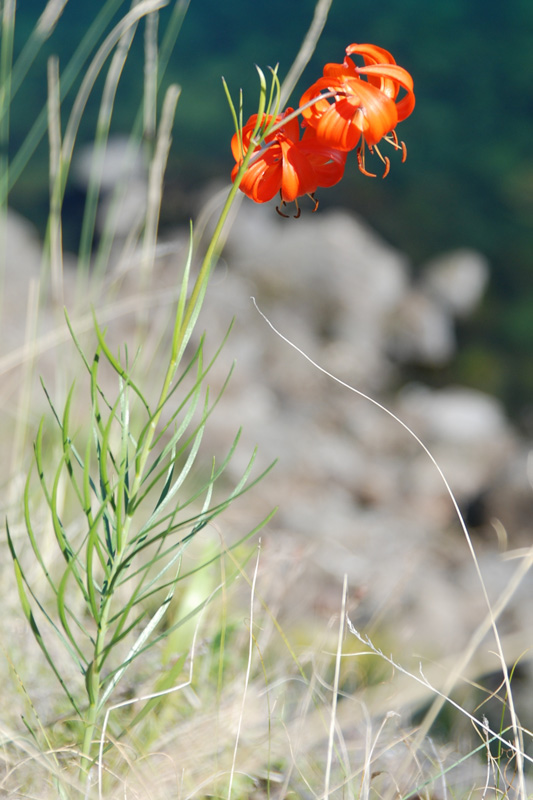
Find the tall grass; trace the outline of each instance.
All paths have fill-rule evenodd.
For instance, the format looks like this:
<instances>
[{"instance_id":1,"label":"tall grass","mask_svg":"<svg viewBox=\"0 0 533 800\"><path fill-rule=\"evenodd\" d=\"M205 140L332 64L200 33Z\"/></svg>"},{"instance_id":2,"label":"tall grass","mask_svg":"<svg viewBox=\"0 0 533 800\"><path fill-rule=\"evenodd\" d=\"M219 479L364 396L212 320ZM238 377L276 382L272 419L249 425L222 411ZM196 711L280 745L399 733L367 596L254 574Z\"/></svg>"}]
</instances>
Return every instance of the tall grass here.
<instances>
[{"instance_id":1,"label":"tall grass","mask_svg":"<svg viewBox=\"0 0 533 800\"><path fill-rule=\"evenodd\" d=\"M475 775L481 754L488 754L491 771L483 794L526 796L526 756L498 619L531 563L529 554L495 607L487 600L487 615L466 653L449 668L446 679L413 675L353 625L348 615L348 582L339 590L338 613L329 628L308 635L284 629L274 608L277 602L264 575L275 569L255 536L272 516L272 512L237 524L232 509L248 491L255 492L271 466L255 467L256 451L249 453L237 479L232 464L241 432L231 430L225 454L209 456L209 425L232 373L220 382L212 373L222 348L231 348L231 335L215 343L197 329L211 275L223 247L250 152L208 230L207 243L191 225L186 245L172 253L173 286L157 287L164 178L181 88L172 84L161 97L163 77L189 4L188 0L106 1L64 68L51 56L47 69L48 96L24 142L14 152L9 133L12 103L47 38L58 25L66 2L49 1L20 53L14 53L16 3L6 0L3 4L0 70L0 231L4 256L10 233L9 194L46 134L49 153L49 213L40 272L29 282L23 341L0 355L0 370L6 378L1 431L6 469L2 477L6 537L3 550L3 695L1 792L11 797L296 797L446 796L450 772L470 764ZM104 154L111 135L118 87L135 38L142 36L144 89L127 147L143 154L146 171L146 209L124 241L118 239L116 211L129 190L126 180L117 183L106 224L96 237L105 166ZM468 713L449 696L473 663L480 640L492 629L503 676L502 707L510 709L510 721L496 730L470 713L482 743L449 760L428 735L442 703L451 703L459 713ZM94 151L74 270L63 246L63 204L89 99L99 90L101 103L94 124ZM259 69L258 119L287 100L315 47L332 0L319 0L308 33L284 84L272 70L270 87ZM397 724L396 715L403 706L419 708L434 702L420 726ZM392 710L379 689L394 685L395 675L411 688ZM365 684L352 690L351 663L372 659ZM242 107L231 105L231 88L226 87L236 128L242 123ZM164 31L159 24L160 11L172 5ZM11 279L2 256L2 286ZM516 765L516 779L506 768L506 760ZM469 777L456 781L467 792ZM223 525L229 511L231 531Z\"/></svg>"}]
</instances>

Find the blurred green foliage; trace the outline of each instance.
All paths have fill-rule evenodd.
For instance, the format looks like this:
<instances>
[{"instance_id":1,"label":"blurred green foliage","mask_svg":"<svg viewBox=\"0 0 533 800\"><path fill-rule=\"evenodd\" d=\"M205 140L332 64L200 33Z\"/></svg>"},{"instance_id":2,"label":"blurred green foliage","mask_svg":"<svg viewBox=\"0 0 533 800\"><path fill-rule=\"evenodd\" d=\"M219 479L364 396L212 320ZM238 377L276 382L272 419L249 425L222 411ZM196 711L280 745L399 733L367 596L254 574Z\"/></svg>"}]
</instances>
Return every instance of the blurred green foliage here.
<instances>
[{"instance_id":1,"label":"blurred green foliage","mask_svg":"<svg viewBox=\"0 0 533 800\"><path fill-rule=\"evenodd\" d=\"M414 77L417 102L415 113L398 129L409 150L406 165L394 160L387 181L364 179L350 159L345 180L336 188L321 193L321 205L342 204L365 216L383 236L410 255L416 270L435 253L460 246L471 246L487 254L492 266L491 283L484 305L460 333L466 352L459 355L456 378L486 390L497 389L513 412L533 403L528 355L533 348L533 154L531 150L533 111L531 40L533 36L533 4L528 0L402 0L382 0L378 6L363 0L334 0L323 37L291 103L296 104L305 86L317 77L326 61L341 61L347 43L369 41L386 47ZM228 148L233 129L221 83L222 74L235 95L241 86L245 93L245 114L253 112L257 94L256 63L264 68L279 61L281 78L286 73L311 20L315 0L299 0L297 7L278 0L259 5L251 0L192 0L165 82L178 81L182 87L167 185L169 204L163 217L169 224L186 219L192 211L189 197L210 180L227 177L233 162ZM46 98L46 56L58 52L63 67L94 15L94 4L69 0L61 20L21 90L12 117L12 148L19 142ZM45 144L12 193L12 204L42 225L47 200ZM137 110L143 76L142 33L140 29L117 100L114 124L116 132L128 131ZM17 11L19 48L44 4L44 0L26 0ZM90 141L95 134L88 113L81 137ZM161 31L171 10L161 11ZM129 4L117 0L117 16ZM94 96L94 122L99 97Z\"/></svg>"}]
</instances>

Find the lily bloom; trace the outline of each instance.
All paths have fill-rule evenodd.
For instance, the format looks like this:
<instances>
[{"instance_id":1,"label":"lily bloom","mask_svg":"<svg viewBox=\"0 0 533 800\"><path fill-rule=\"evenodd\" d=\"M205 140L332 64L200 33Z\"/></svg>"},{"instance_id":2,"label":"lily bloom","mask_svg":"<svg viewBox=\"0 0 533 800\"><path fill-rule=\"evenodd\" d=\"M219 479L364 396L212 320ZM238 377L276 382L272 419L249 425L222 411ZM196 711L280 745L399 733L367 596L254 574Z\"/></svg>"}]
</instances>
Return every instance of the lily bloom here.
<instances>
[{"instance_id":1,"label":"lily bloom","mask_svg":"<svg viewBox=\"0 0 533 800\"><path fill-rule=\"evenodd\" d=\"M392 55L385 49L369 44L351 44L346 49L346 56L342 64L327 64L323 71L323 77L316 81L301 97L300 106L304 106L316 97L317 101L301 112L305 123L315 129L318 141L342 151L352 150L363 140L357 154L360 170L368 175L364 162L364 145L372 152L374 148L385 165L385 175L389 168L389 159L382 156L376 145L383 139L402 151L403 161L406 156L405 144L398 142L395 130L396 125L410 115L415 105L412 77L406 70L397 65ZM358 67L349 56L355 54L362 56L365 65ZM398 100L399 90L404 90L404 96Z\"/></svg>"},{"instance_id":2,"label":"lily bloom","mask_svg":"<svg viewBox=\"0 0 533 800\"><path fill-rule=\"evenodd\" d=\"M238 187L255 202L261 203L270 201L279 191L283 205L295 201L299 215L297 198L308 194L315 202L315 211L319 203L313 198L317 187L330 187L342 178L347 154L318 141L315 131L311 129L305 131L301 140L298 118L293 117L269 134L261 144L254 147L254 153ZM236 163L231 175L233 182L251 143L251 137L258 117L254 114L243 127L239 137L236 133L232 138L231 147ZM274 120L277 125L293 112L293 108L288 108ZM262 122L263 128L271 122L272 116L264 115Z\"/></svg>"}]
</instances>

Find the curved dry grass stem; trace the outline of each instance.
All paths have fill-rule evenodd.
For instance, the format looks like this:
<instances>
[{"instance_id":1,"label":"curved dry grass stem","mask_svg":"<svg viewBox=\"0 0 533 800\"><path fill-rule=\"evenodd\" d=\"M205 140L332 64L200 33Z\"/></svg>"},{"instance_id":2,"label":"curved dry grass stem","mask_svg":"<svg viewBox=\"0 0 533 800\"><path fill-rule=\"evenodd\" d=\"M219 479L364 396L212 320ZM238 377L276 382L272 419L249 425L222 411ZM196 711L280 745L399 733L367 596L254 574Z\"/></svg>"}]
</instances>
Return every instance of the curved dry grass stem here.
<instances>
[{"instance_id":1,"label":"curved dry grass stem","mask_svg":"<svg viewBox=\"0 0 533 800\"><path fill-rule=\"evenodd\" d=\"M433 455L425 444L409 426L389 409L370 396L340 379L315 362L311 357L281 333L258 307L254 297L251 299L257 311L276 335L303 357L317 370L332 380L378 408L390 417L406 431L426 454L437 471L452 503L470 552L488 612L486 620L488 628L493 632L506 690L514 741L511 746L515 754L519 781L519 797L523 800L527 798L524 773L524 755L521 731L513 699L508 669L499 632L497 628L495 610L489 598L485 582L469 532L453 491L444 473ZM451 692L463 669L483 637L481 635L482 625L475 640L476 646L468 648L467 655L450 676L444 692L439 694L432 705L419 731L415 745L420 744L432 725L445 702L449 699L447 695ZM533 557L531 556L521 564L521 572L526 573L533 564ZM500 614L503 609L499 603L498 607Z\"/></svg>"}]
</instances>

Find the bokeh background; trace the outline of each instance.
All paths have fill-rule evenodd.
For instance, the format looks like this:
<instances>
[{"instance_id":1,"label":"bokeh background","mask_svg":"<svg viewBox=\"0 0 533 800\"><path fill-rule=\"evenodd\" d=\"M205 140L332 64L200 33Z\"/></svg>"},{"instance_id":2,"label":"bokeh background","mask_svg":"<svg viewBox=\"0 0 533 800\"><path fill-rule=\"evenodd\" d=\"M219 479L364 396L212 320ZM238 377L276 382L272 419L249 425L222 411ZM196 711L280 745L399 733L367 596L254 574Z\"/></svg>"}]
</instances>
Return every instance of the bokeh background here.
<instances>
[{"instance_id":1,"label":"bokeh background","mask_svg":"<svg viewBox=\"0 0 533 800\"><path fill-rule=\"evenodd\" d=\"M490 284L482 304L470 318L458 324L459 352L451 364L441 369L420 368L411 376L436 386L455 382L485 390L502 398L514 420L528 433L533 432L533 369L530 364L533 347L533 156L532 151L533 89L533 4L527 0L402 0L382 0L379 5L351 0L334 0L326 27L314 57L292 98L292 103L319 74L324 61L341 61L347 43L369 41L386 47L415 78L417 110L401 127L400 134L409 147L407 164L394 163L387 181L363 179L353 161L339 187L321 193L321 208L339 204L364 216L383 237L408 255L416 271L432 255L457 247L472 247L487 255L491 266ZM227 178L233 162L228 148L233 126L220 80L223 74L235 96L243 87L246 113L253 113L257 94L255 63L265 68L279 60L279 74L283 79L312 19L314 0L257 4L248 0L192 0L164 81L182 85L167 183L163 225L170 226L189 217L195 196L212 181ZM46 99L46 58L57 53L63 70L95 16L95 3L69 0L61 22L41 52L13 105L10 149L17 150ZM10 204L44 230L48 201L47 144L44 140L12 191ZM143 77L142 36L136 38L140 58L130 57L120 86L113 125L114 133L128 133L138 109ZM83 197L70 185L65 206L65 245L75 251ZM17 7L17 48L18 52L46 3L42 0L26 0ZM93 93L80 135L81 141L92 141L100 93ZM73 86L64 104L64 120L77 88ZM116 0L115 22L129 4ZM162 10L160 22L162 33L171 10Z\"/></svg>"}]
</instances>

